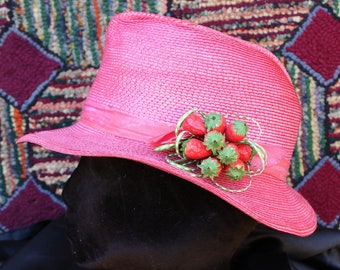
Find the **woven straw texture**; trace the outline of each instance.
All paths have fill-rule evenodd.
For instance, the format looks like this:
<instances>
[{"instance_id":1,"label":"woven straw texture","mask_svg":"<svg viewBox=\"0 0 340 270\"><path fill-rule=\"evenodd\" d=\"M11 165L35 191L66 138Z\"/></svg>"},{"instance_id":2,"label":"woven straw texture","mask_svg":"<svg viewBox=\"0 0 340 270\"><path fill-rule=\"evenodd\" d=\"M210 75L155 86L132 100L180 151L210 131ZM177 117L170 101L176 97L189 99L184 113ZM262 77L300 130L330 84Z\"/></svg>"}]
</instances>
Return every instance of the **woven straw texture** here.
<instances>
[{"instance_id":1,"label":"woven straw texture","mask_svg":"<svg viewBox=\"0 0 340 270\"><path fill-rule=\"evenodd\" d=\"M211 27L220 31L258 44L272 51L284 65L292 79L303 107L303 121L294 154L288 182L308 199L317 212L320 227L338 228L340 211L338 200L340 191L339 140L339 54L339 2L329 0L326 5L311 1L297 1L291 6L289 1L208 1L141 2L107 1L78 1L63 3L56 1L0 1L0 54L8 57L0 57L1 127L1 190L0 227L3 232L14 230L43 220L57 217L65 211L65 207L59 196L65 182L77 164L79 158L69 155L65 156L34 145L16 145L15 140L25 133L67 126L76 121L90 86L94 79L103 53L105 32L110 19L114 14L127 10L136 10L168 15ZM190 65L184 59L176 65ZM154 78L156 74L148 74Z\"/></svg>"}]
</instances>

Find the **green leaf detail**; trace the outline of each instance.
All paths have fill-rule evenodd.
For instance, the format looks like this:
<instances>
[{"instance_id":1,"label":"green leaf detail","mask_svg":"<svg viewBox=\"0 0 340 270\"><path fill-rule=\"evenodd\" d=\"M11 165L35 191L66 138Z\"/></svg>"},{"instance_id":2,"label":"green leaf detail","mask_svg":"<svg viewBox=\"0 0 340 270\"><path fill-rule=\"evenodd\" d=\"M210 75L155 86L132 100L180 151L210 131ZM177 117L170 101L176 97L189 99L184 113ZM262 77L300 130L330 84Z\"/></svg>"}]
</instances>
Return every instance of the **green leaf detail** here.
<instances>
[{"instance_id":1,"label":"green leaf detail","mask_svg":"<svg viewBox=\"0 0 340 270\"><path fill-rule=\"evenodd\" d=\"M202 143L206 146L207 150L211 150L212 151L214 155L216 155L218 151L222 149L225 145L225 138L223 134L219 132L212 131L212 132L207 133L205 137L205 141Z\"/></svg>"},{"instance_id":2,"label":"green leaf detail","mask_svg":"<svg viewBox=\"0 0 340 270\"><path fill-rule=\"evenodd\" d=\"M230 180L235 181L239 180L245 175L245 171L243 167L241 168L229 168L226 174L226 175Z\"/></svg>"},{"instance_id":3,"label":"green leaf detail","mask_svg":"<svg viewBox=\"0 0 340 270\"><path fill-rule=\"evenodd\" d=\"M235 150L231 147L228 147L228 146L219 151L218 156L217 156L219 160L220 160L222 164L228 165L232 164L238 159L238 155Z\"/></svg>"},{"instance_id":4,"label":"green leaf detail","mask_svg":"<svg viewBox=\"0 0 340 270\"><path fill-rule=\"evenodd\" d=\"M233 129L234 129L236 134L244 136L248 133L248 126L244 121L238 120L236 120L232 122Z\"/></svg>"},{"instance_id":5,"label":"green leaf detail","mask_svg":"<svg viewBox=\"0 0 340 270\"><path fill-rule=\"evenodd\" d=\"M197 166L201 169L202 176L205 177L209 177L212 179L218 175L220 171L220 167L221 165L215 160L210 157L201 162L201 164Z\"/></svg>"},{"instance_id":6,"label":"green leaf detail","mask_svg":"<svg viewBox=\"0 0 340 270\"><path fill-rule=\"evenodd\" d=\"M213 112L206 115L204 122L207 129L207 131L209 131L215 128L220 125L221 121L221 114L215 113Z\"/></svg>"}]
</instances>

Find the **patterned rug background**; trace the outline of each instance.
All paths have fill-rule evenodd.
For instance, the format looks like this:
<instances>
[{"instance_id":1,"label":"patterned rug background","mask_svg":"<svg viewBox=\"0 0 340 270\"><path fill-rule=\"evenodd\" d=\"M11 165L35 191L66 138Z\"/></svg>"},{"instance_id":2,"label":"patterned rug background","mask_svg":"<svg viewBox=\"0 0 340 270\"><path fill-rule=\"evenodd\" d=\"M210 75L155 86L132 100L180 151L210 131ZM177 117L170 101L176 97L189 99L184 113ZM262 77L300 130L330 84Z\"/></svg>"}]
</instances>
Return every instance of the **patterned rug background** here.
<instances>
[{"instance_id":1,"label":"patterned rug background","mask_svg":"<svg viewBox=\"0 0 340 270\"><path fill-rule=\"evenodd\" d=\"M24 133L67 126L77 121L81 108L101 61L107 24L114 14L130 10L150 12L185 19L258 44L272 51L284 64L292 78L303 107L303 119L288 182L308 199L317 212L319 225L328 228L340 229L340 58L340 1L296 1L206 0L118 0L0 0L0 228L1 233L12 231L43 220L53 219L65 212L65 206L60 196L64 183L78 164L78 157L61 155L33 145L16 145L15 141Z\"/></svg>"}]
</instances>

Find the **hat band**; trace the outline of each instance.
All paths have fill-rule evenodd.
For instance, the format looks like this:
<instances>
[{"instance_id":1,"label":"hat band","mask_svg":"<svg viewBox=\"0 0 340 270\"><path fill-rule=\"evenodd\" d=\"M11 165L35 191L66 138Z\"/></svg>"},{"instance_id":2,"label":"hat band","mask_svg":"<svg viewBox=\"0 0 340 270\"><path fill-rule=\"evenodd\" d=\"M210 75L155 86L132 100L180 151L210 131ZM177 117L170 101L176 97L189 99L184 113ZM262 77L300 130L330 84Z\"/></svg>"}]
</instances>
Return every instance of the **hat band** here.
<instances>
[{"instance_id":1,"label":"hat band","mask_svg":"<svg viewBox=\"0 0 340 270\"><path fill-rule=\"evenodd\" d=\"M174 133L174 125L152 121L152 120L138 118L112 109L106 109L98 108L84 104L80 118L80 122L96 130L102 131L120 137L143 142L148 143L153 141L154 137L162 137L166 133Z\"/></svg>"},{"instance_id":2,"label":"hat band","mask_svg":"<svg viewBox=\"0 0 340 270\"><path fill-rule=\"evenodd\" d=\"M265 174L270 175L281 180L286 181L286 179L290 165L290 161L286 158L287 155L287 151L281 146L265 143L259 142L259 143L266 151L268 158L266 166L263 172L261 173ZM255 156L253 160L254 164L259 164L258 157Z\"/></svg>"},{"instance_id":3,"label":"hat band","mask_svg":"<svg viewBox=\"0 0 340 270\"><path fill-rule=\"evenodd\" d=\"M91 106L85 104L81 113L80 122L96 130L112 134L112 135L128 139L140 141L152 146L160 141L165 142L173 140L175 137L174 132L175 126L173 125L139 118L111 109L101 109ZM259 142L260 145L266 150L268 157L268 162L263 173L285 181L286 179L290 163L286 158L286 150L280 146ZM256 164L256 157L253 162Z\"/></svg>"}]
</instances>

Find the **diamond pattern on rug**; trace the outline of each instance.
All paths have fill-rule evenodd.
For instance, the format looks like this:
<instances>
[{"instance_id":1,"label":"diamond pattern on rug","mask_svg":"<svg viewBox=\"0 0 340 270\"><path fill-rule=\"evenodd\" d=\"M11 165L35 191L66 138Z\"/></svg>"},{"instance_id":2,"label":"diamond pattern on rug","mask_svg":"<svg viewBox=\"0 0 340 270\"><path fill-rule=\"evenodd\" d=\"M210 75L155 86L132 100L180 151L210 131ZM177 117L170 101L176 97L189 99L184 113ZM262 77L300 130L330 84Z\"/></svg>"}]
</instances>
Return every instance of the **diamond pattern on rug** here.
<instances>
[{"instance_id":1,"label":"diamond pattern on rug","mask_svg":"<svg viewBox=\"0 0 340 270\"><path fill-rule=\"evenodd\" d=\"M316 212L318 216L319 224L332 229L339 221L340 206L339 202L340 194L340 164L335 159L326 156L315 166L313 170L309 172L301 183L296 188L309 202Z\"/></svg>"},{"instance_id":2,"label":"diamond pattern on rug","mask_svg":"<svg viewBox=\"0 0 340 270\"><path fill-rule=\"evenodd\" d=\"M329 86L336 82L340 75L340 21L334 17L332 13L327 9L318 5L309 15L305 21L290 41L286 42L283 47L282 54L296 62L302 69L313 77L320 85Z\"/></svg>"},{"instance_id":3,"label":"diamond pattern on rug","mask_svg":"<svg viewBox=\"0 0 340 270\"><path fill-rule=\"evenodd\" d=\"M4 231L10 231L30 225L43 220L54 219L58 217L63 213L64 213L66 208L62 202L56 199L54 195L48 191L37 185L33 179L28 179L22 186L17 189L15 193L0 210L0 228Z\"/></svg>"},{"instance_id":4,"label":"diamond pattern on rug","mask_svg":"<svg viewBox=\"0 0 340 270\"><path fill-rule=\"evenodd\" d=\"M321 158L326 155L327 133L327 128L325 125L327 117L326 109L327 105L325 102L327 89L323 86L316 83L316 81L300 69L298 65L293 61L289 59L285 60L286 68L292 80L293 84L297 86L297 93L303 109L302 114L301 124L294 153L292 159L292 163L290 172L294 183L301 181L303 176L314 167Z\"/></svg>"},{"instance_id":5,"label":"diamond pattern on rug","mask_svg":"<svg viewBox=\"0 0 340 270\"><path fill-rule=\"evenodd\" d=\"M314 5L313 1L302 0L298 0L291 4L286 1L233 1L177 0L173 0L171 13L174 17L186 20L209 27L233 36L256 43L272 51L278 51L299 25L310 12Z\"/></svg>"},{"instance_id":6,"label":"diamond pattern on rug","mask_svg":"<svg viewBox=\"0 0 340 270\"><path fill-rule=\"evenodd\" d=\"M109 1L105 0L97 1L92 0L64 1L59 1L46 0L42 1L15 1L12 5L16 28L24 31L34 38L40 40L43 45L66 62L68 67L72 67L76 68L98 67L103 55L104 42L106 29L110 20L115 14L126 11L140 11L161 14L167 13L167 0L119 0Z\"/></svg>"},{"instance_id":7,"label":"diamond pattern on rug","mask_svg":"<svg viewBox=\"0 0 340 270\"><path fill-rule=\"evenodd\" d=\"M2 96L10 103L14 106L20 109L21 112L26 111L35 99L45 87L56 75L58 70L63 65L60 59L43 48L38 43L31 39L23 33L13 27L4 33L0 40L0 53L1 57L0 64L0 95Z\"/></svg>"}]
</instances>

